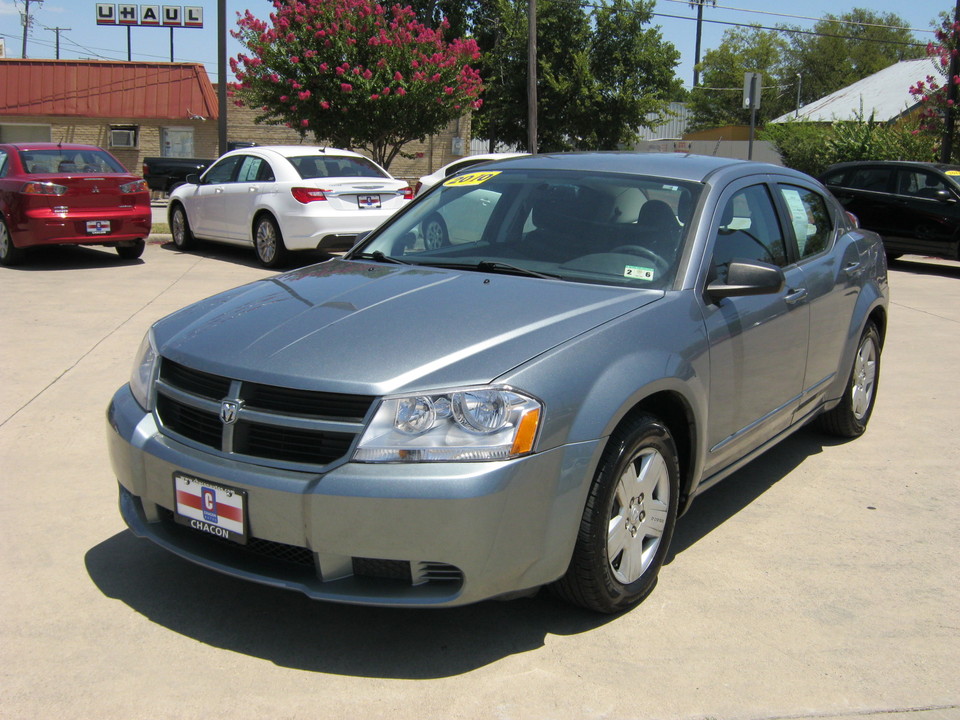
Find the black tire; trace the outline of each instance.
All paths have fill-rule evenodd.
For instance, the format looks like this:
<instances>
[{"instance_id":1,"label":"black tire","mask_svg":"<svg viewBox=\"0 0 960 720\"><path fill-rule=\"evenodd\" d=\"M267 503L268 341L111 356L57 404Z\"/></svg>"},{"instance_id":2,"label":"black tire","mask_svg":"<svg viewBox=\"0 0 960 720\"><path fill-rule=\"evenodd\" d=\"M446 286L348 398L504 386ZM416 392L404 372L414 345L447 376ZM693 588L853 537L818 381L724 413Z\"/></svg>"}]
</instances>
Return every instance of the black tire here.
<instances>
[{"instance_id":1,"label":"black tire","mask_svg":"<svg viewBox=\"0 0 960 720\"><path fill-rule=\"evenodd\" d=\"M145 248L145 241L142 239L138 239L131 245L118 245L115 249L120 258L126 260L133 260L141 257Z\"/></svg>"},{"instance_id":2,"label":"black tire","mask_svg":"<svg viewBox=\"0 0 960 720\"><path fill-rule=\"evenodd\" d=\"M846 438L854 438L863 434L872 414L879 382L880 372L881 343L879 332L872 322L867 324L860 338L844 394L839 404L830 410L823 413L817 418L818 428L829 434Z\"/></svg>"},{"instance_id":3,"label":"black tire","mask_svg":"<svg viewBox=\"0 0 960 720\"><path fill-rule=\"evenodd\" d=\"M286 262L288 253L283 240L279 227L274 218L265 214L258 217L255 222L253 232L254 247L258 260L264 267L275 268Z\"/></svg>"},{"instance_id":4,"label":"black tire","mask_svg":"<svg viewBox=\"0 0 960 720\"><path fill-rule=\"evenodd\" d=\"M169 224L174 244L179 250L184 251L192 249L196 243L195 238L190 228L189 222L184 207L179 203L175 203L171 208L169 212Z\"/></svg>"},{"instance_id":5,"label":"black tire","mask_svg":"<svg viewBox=\"0 0 960 720\"><path fill-rule=\"evenodd\" d=\"M571 562L565 575L553 585L556 593L566 601L603 613L616 613L637 604L652 591L669 548L677 516L679 489L679 463L675 444L668 428L655 418L647 415L639 415L623 423L612 435L603 454L588 496Z\"/></svg>"},{"instance_id":6,"label":"black tire","mask_svg":"<svg viewBox=\"0 0 960 720\"><path fill-rule=\"evenodd\" d=\"M24 249L15 246L11 235L4 221L0 218L0 264L7 266L14 266L20 264L24 259L26 252Z\"/></svg>"},{"instance_id":7,"label":"black tire","mask_svg":"<svg viewBox=\"0 0 960 720\"><path fill-rule=\"evenodd\" d=\"M435 250L450 244L448 229L442 216L438 213L433 213L423 222L421 228L425 250Z\"/></svg>"}]
</instances>

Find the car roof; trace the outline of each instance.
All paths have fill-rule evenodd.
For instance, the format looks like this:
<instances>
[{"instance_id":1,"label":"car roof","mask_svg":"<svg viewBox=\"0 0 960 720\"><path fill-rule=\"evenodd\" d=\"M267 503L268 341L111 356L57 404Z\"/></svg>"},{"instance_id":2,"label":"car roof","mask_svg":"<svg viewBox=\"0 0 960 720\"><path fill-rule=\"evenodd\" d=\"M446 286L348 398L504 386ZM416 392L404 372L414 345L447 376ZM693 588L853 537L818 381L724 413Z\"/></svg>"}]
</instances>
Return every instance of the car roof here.
<instances>
[{"instance_id":1,"label":"car roof","mask_svg":"<svg viewBox=\"0 0 960 720\"><path fill-rule=\"evenodd\" d=\"M960 170L960 165L938 163L938 162L898 160L862 160L858 161L850 161L834 164L825 169L822 174L837 170L868 165L887 165L897 167L916 167L932 169L941 171L956 170Z\"/></svg>"},{"instance_id":2,"label":"car roof","mask_svg":"<svg viewBox=\"0 0 960 720\"><path fill-rule=\"evenodd\" d=\"M98 146L86 144L42 142L18 142L16 143L6 143L0 144L0 146L8 147L18 151L29 150L84 150L103 151L104 149Z\"/></svg>"},{"instance_id":3,"label":"car roof","mask_svg":"<svg viewBox=\"0 0 960 720\"><path fill-rule=\"evenodd\" d=\"M299 145L274 145L272 146L258 146L243 148L239 148L230 152L237 154L261 151L271 152L286 157L297 157L316 154L336 156L365 157L362 155L353 151L325 146Z\"/></svg>"},{"instance_id":4,"label":"car roof","mask_svg":"<svg viewBox=\"0 0 960 720\"><path fill-rule=\"evenodd\" d=\"M671 153L617 152L594 152L541 154L497 161L498 170L516 169L559 170L590 172L607 172L653 176L671 179L704 182L718 173L739 175L743 174L768 173L786 174L797 177L808 178L803 173L787 168L765 163L702 155Z\"/></svg>"}]
</instances>

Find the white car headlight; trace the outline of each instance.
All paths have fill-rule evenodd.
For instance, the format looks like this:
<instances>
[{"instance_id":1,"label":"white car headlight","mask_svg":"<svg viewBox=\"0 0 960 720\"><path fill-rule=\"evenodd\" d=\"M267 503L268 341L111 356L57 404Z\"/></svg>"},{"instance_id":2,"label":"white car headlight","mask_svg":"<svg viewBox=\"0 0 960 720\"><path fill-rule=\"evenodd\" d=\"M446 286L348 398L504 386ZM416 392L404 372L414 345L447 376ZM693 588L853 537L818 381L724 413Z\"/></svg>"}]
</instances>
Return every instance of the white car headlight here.
<instances>
[{"instance_id":1,"label":"white car headlight","mask_svg":"<svg viewBox=\"0 0 960 720\"><path fill-rule=\"evenodd\" d=\"M131 391L138 403L147 411L152 410L152 391L155 378L158 355L152 329L146 333L141 343L136 356L129 383Z\"/></svg>"},{"instance_id":2,"label":"white car headlight","mask_svg":"<svg viewBox=\"0 0 960 720\"><path fill-rule=\"evenodd\" d=\"M422 462L503 460L532 452L539 427L542 405L537 399L508 388L483 387L459 389L447 392L388 398L383 401L361 439L353 459L358 462Z\"/></svg>"}]
</instances>

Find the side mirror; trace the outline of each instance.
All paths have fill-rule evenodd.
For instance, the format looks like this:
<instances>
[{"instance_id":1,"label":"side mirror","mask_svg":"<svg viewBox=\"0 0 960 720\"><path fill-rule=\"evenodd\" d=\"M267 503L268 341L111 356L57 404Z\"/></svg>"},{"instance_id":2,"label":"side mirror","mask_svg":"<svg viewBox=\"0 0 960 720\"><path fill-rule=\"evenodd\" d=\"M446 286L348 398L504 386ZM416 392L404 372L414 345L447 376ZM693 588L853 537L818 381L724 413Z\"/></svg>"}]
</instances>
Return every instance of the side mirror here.
<instances>
[{"instance_id":1,"label":"side mirror","mask_svg":"<svg viewBox=\"0 0 960 720\"><path fill-rule=\"evenodd\" d=\"M727 297L735 297L779 293L785 285L785 277L781 268L777 266L757 261L733 261L729 264L726 282L714 281L706 289L707 296L715 302Z\"/></svg>"},{"instance_id":2,"label":"side mirror","mask_svg":"<svg viewBox=\"0 0 960 720\"><path fill-rule=\"evenodd\" d=\"M200 183L199 175L196 173L189 173L185 178L186 183L195 185L199 185Z\"/></svg>"},{"instance_id":3,"label":"side mirror","mask_svg":"<svg viewBox=\"0 0 960 720\"><path fill-rule=\"evenodd\" d=\"M935 195L935 199L943 203L956 203L956 198L947 190L938 190Z\"/></svg>"}]
</instances>

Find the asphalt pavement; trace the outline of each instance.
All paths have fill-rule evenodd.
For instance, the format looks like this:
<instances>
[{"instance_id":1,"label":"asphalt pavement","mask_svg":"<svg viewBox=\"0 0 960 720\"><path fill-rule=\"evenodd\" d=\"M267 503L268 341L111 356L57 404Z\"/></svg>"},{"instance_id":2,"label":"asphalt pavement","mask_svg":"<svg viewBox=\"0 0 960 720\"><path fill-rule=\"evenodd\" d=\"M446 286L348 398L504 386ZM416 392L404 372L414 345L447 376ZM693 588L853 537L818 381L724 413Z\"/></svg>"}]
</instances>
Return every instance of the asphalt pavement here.
<instances>
[{"instance_id":1,"label":"asphalt pavement","mask_svg":"<svg viewBox=\"0 0 960 720\"><path fill-rule=\"evenodd\" d=\"M957 720L960 716L960 381L960 264L909 257L891 267L892 304L876 409L865 436L841 443L806 428L702 496L680 523L658 587L643 604L617 617L596 616L544 597L435 611L371 609L313 602L295 593L244 583L189 564L130 534L121 519L105 441L105 408L114 390L126 381L139 342L151 322L197 299L272 274L256 265L251 250L209 246L189 255L154 237L140 261L125 261L104 249L58 248L37 253L21 268L0 268L0 360L3 368L0 410L0 718L197 718L528 719L785 720Z\"/></svg>"}]
</instances>

